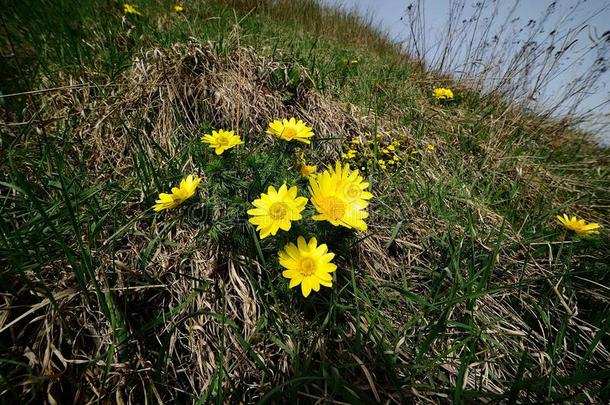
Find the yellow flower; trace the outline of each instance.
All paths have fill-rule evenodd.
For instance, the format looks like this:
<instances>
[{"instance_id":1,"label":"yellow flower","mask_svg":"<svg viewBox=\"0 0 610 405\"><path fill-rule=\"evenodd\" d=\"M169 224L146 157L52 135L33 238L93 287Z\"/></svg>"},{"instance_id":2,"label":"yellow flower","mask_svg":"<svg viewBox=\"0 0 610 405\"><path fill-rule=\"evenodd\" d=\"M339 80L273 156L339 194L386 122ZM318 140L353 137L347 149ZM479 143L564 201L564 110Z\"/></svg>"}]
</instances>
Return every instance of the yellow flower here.
<instances>
[{"instance_id":1,"label":"yellow flower","mask_svg":"<svg viewBox=\"0 0 610 405\"><path fill-rule=\"evenodd\" d=\"M175 5L174 7L174 11L177 12L182 12L184 9L184 7L180 5Z\"/></svg>"},{"instance_id":2,"label":"yellow flower","mask_svg":"<svg viewBox=\"0 0 610 405\"><path fill-rule=\"evenodd\" d=\"M298 157L297 170L301 175L305 177L314 176L317 169L317 165L308 165L306 161L305 162L304 154L305 153L301 152Z\"/></svg>"},{"instance_id":3,"label":"yellow flower","mask_svg":"<svg viewBox=\"0 0 610 405\"><path fill-rule=\"evenodd\" d=\"M354 158L357 154L357 151L353 149L349 149L347 153L342 154L342 158L346 159L350 159Z\"/></svg>"},{"instance_id":4,"label":"yellow flower","mask_svg":"<svg viewBox=\"0 0 610 405\"><path fill-rule=\"evenodd\" d=\"M194 195L201 180L201 178L190 175L185 179L181 180L179 187L172 187L172 194L162 193L159 194L159 199L155 201L156 203L153 207L155 211L162 211L160 210L175 208Z\"/></svg>"},{"instance_id":5,"label":"yellow flower","mask_svg":"<svg viewBox=\"0 0 610 405\"><path fill-rule=\"evenodd\" d=\"M220 130L218 131L212 131L212 135L206 134L201 138L201 142L209 144L209 147L215 149L215 153L220 156L224 151L232 148L236 146L244 143L241 139L239 135L234 135L234 131L228 131Z\"/></svg>"},{"instance_id":6,"label":"yellow flower","mask_svg":"<svg viewBox=\"0 0 610 405\"><path fill-rule=\"evenodd\" d=\"M429 151L433 151L435 150L435 146L432 144L427 144L426 149Z\"/></svg>"},{"instance_id":7,"label":"yellow flower","mask_svg":"<svg viewBox=\"0 0 610 405\"><path fill-rule=\"evenodd\" d=\"M358 64L359 62L358 60L354 59L350 61L350 64Z\"/></svg>"},{"instance_id":8,"label":"yellow flower","mask_svg":"<svg viewBox=\"0 0 610 405\"><path fill-rule=\"evenodd\" d=\"M365 188L369 185L362 182L362 178L358 176L358 170L350 172L348 164L345 171L341 170L341 163L337 162L337 170L329 169L324 171L314 179L310 177L310 185L311 201L319 215L312 216L314 220L330 222L333 226L342 226L362 231L366 230L367 226L364 220L369 216L365 209L368 205L367 199L373 197L362 190L363 184Z\"/></svg>"},{"instance_id":9,"label":"yellow flower","mask_svg":"<svg viewBox=\"0 0 610 405\"><path fill-rule=\"evenodd\" d=\"M357 145L361 143L359 138L355 138L351 140L351 143Z\"/></svg>"},{"instance_id":10,"label":"yellow flower","mask_svg":"<svg viewBox=\"0 0 610 405\"><path fill-rule=\"evenodd\" d=\"M304 209L308 199L304 197L297 197L298 188L294 186L289 189L284 183L277 191L273 186L269 186L267 194L262 193L259 198L252 202L255 208L248 210L250 217L249 222L257 226L257 231L260 231L260 238L262 239L270 235L276 235L279 229L287 231L291 228L291 221L301 220L302 216L300 212Z\"/></svg>"},{"instance_id":11,"label":"yellow flower","mask_svg":"<svg viewBox=\"0 0 610 405\"><path fill-rule=\"evenodd\" d=\"M303 163L299 163L298 168L299 173L303 176L305 177L314 176L317 169L317 165L308 165Z\"/></svg>"},{"instance_id":12,"label":"yellow flower","mask_svg":"<svg viewBox=\"0 0 610 405\"><path fill-rule=\"evenodd\" d=\"M135 5L130 5L132 4L125 3L123 9L124 9L124 13L129 14L137 15L141 16L142 14L137 10Z\"/></svg>"},{"instance_id":13,"label":"yellow flower","mask_svg":"<svg viewBox=\"0 0 610 405\"><path fill-rule=\"evenodd\" d=\"M302 293L304 297L308 297L312 290L319 291L321 286L332 287L332 274L338 267L331 262L335 256L334 253L328 252L328 248L326 244L317 245L317 241L314 236L307 243L303 236L299 236L297 240L297 246L293 243L288 243L283 250L279 252L279 262L281 266L288 269L282 272L283 277L290 279L289 288L294 288L300 284Z\"/></svg>"},{"instance_id":14,"label":"yellow flower","mask_svg":"<svg viewBox=\"0 0 610 405\"><path fill-rule=\"evenodd\" d=\"M394 144L391 144L387 146L387 150L392 151L396 150L395 149L395 148Z\"/></svg>"},{"instance_id":15,"label":"yellow flower","mask_svg":"<svg viewBox=\"0 0 610 405\"><path fill-rule=\"evenodd\" d=\"M434 97L438 100L450 100L454 98L454 95L451 89L447 88L441 88L443 87L439 88L435 88L433 92Z\"/></svg>"},{"instance_id":16,"label":"yellow flower","mask_svg":"<svg viewBox=\"0 0 610 405\"><path fill-rule=\"evenodd\" d=\"M566 229L574 231L577 234L581 236L585 236L593 234L598 234L601 227L598 223L591 223L587 224L584 219L579 219L575 216L570 217L566 214L563 214L563 216L559 215L557 217L558 222L562 224Z\"/></svg>"},{"instance_id":17,"label":"yellow flower","mask_svg":"<svg viewBox=\"0 0 610 405\"><path fill-rule=\"evenodd\" d=\"M313 129L309 127L301 120L296 121L295 118L290 118L290 120L284 119L282 121L276 120L270 123L266 133L280 138L281 139L288 141L296 140L310 145L310 141L308 138L314 137Z\"/></svg>"}]
</instances>

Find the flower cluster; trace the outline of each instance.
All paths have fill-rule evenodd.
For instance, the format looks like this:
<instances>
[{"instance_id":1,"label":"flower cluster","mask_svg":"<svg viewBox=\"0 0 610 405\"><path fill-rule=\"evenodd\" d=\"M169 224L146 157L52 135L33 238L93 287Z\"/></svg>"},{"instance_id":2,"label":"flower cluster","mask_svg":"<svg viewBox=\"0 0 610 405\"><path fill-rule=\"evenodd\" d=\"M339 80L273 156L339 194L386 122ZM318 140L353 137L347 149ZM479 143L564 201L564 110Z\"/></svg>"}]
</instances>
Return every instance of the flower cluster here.
<instances>
[{"instance_id":1,"label":"flower cluster","mask_svg":"<svg viewBox=\"0 0 610 405\"><path fill-rule=\"evenodd\" d=\"M133 4L125 3L123 5L123 12L126 14L141 16L144 15L139 11L137 10L137 6ZM181 5L177 4L173 6L173 8L174 12L179 13L183 12L185 8Z\"/></svg>"},{"instance_id":2,"label":"flower cluster","mask_svg":"<svg viewBox=\"0 0 610 405\"><path fill-rule=\"evenodd\" d=\"M349 164L339 161L318 174L316 165L308 165L301 153L297 167L300 174L308 178L309 184L308 190L311 202L316 212L311 218L315 221L323 221L337 227L342 227L366 232L369 200L374 196L368 191L369 185L356 170L352 170ZM332 287L332 273L338 267L331 262L335 255L328 250L327 244L319 244L315 236L306 241L304 236L298 235L296 244L288 242L278 254L280 265L286 269L282 274L290 280L289 287L301 286L301 293L305 298L313 291L319 291L321 286ZM251 202L252 208L247 211L250 223L255 225L261 239L276 235L281 231L290 231L292 222L302 220L304 211L308 202L308 198L300 195L297 185L289 187L285 182L278 187L271 185L258 198ZM309 144L314 135L313 130L302 121L292 118L272 121L265 133L285 141L296 141ZM161 193L153 208L157 211L175 208L194 196L202 178L190 175L181 181L179 187L172 188L171 193ZM241 138L232 131L215 130L210 134L204 134L200 140L215 151L216 155L221 155L226 151L244 143Z\"/></svg>"},{"instance_id":3,"label":"flower cluster","mask_svg":"<svg viewBox=\"0 0 610 405\"><path fill-rule=\"evenodd\" d=\"M373 137L369 134L363 135L364 141L363 143L360 138L354 138L350 140L344 148L345 152L342 154L342 158L350 162L364 170L374 164L378 165L380 169L385 170L391 169L397 167L399 162L404 158L403 147L404 137L400 136L393 137L379 133Z\"/></svg>"},{"instance_id":4,"label":"flower cluster","mask_svg":"<svg viewBox=\"0 0 610 405\"><path fill-rule=\"evenodd\" d=\"M309 176L309 191L311 202L317 213L311 218L316 221L325 221L333 225L365 232L367 228L365 220L368 216L367 208L373 195L367 191L369 184L365 182L357 170L351 170L349 166L338 161L334 167L330 167L315 176ZM290 288L300 285L303 296L307 297L312 290L319 291L320 285L328 287L332 286L332 279L329 273L335 270L336 266L330 262L335 255L328 253L326 244L318 246L314 237L306 244L303 236L299 236L297 246L290 243L279 254L281 265L287 269L282 275L291 279ZM277 191L274 186L269 186L267 193L262 193L259 198L252 202L253 208L247 211L250 217L249 222L256 226L261 239L278 234L278 230L287 231L291 230L291 222L301 220L308 199L298 195L298 190L296 186L289 188L284 183Z\"/></svg>"},{"instance_id":5,"label":"flower cluster","mask_svg":"<svg viewBox=\"0 0 610 405\"><path fill-rule=\"evenodd\" d=\"M327 223L333 226L359 231L367 231L368 208L373 195L368 191L369 186L358 169L350 167L350 163L358 165L376 163L383 169L394 166L402 159L421 154L420 149L408 147L408 139L404 136L378 133L374 136L367 134L351 139L342 157L349 162L338 161L317 173L317 166L307 164L301 152L297 166L298 172L308 180L307 196L303 195L296 185L289 186L284 182L278 186L272 185L251 202L251 208L247 210L249 222L255 226L260 238L264 239L292 229L292 222L304 220L307 205L310 201L314 212L310 220ZM333 275L338 267L332 262L335 256L324 243L319 244L316 237L306 238L302 235L296 234L296 243L289 242L278 251L279 265L285 269L281 275L289 280L289 288L299 287L303 296L308 297L312 291L319 291L321 286L332 287ZM195 175L189 175L180 181L179 186L171 188L171 193L160 193L153 207L155 212L176 208L195 195L202 179ZM270 122L266 133L281 140L289 142L294 141L309 144L314 135L313 130L302 121L291 118ZM202 136L201 141L213 149L218 156L231 149L243 144L241 137L234 132L221 129ZM601 227L596 223L588 223L576 217L564 214L556 217L561 225L580 236L588 236L598 234ZM434 152L435 146L429 143L424 148L429 153Z\"/></svg>"},{"instance_id":6,"label":"flower cluster","mask_svg":"<svg viewBox=\"0 0 610 405\"><path fill-rule=\"evenodd\" d=\"M142 16L142 14L137 10L136 6L131 4L125 3L123 6L123 10L125 14L128 14Z\"/></svg>"},{"instance_id":7,"label":"flower cluster","mask_svg":"<svg viewBox=\"0 0 610 405\"><path fill-rule=\"evenodd\" d=\"M453 100L454 98L454 94L452 90L448 88L447 88L440 87L433 90L433 94L434 98L440 101L444 101Z\"/></svg>"}]
</instances>

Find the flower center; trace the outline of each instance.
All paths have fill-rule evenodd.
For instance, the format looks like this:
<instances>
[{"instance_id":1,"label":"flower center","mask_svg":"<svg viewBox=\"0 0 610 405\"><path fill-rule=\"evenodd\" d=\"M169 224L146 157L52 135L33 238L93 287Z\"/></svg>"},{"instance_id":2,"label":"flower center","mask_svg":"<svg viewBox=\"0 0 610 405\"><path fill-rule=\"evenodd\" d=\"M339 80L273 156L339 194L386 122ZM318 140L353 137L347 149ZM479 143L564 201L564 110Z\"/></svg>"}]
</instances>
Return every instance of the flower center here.
<instances>
[{"instance_id":1,"label":"flower center","mask_svg":"<svg viewBox=\"0 0 610 405\"><path fill-rule=\"evenodd\" d=\"M346 195L350 198L354 199L358 197L359 196L361 191L359 186L355 184L350 184L347 189L346 191Z\"/></svg>"},{"instance_id":2,"label":"flower center","mask_svg":"<svg viewBox=\"0 0 610 405\"><path fill-rule=\"evenodd\" d=\"M309 257L305 257L301 259L300 266L301 272L303 276L310 276L314 274L316 270L316 264L315 260Z\"/></svg>"},{"instance_id":3,"label":"flower center","mask_svg":"<svg viewBox=\"0 0 610 405\"><path fill-rule=\"evenodd\" d=\"M285 127L282 133L282 136L287 139L293 139L297 134L297 130L291 127Z\"/></svg>"},{"instance_id":4,"label":"flower center","mask_svg":"<svg viewBox=\"0 0 610 405\"><path fill-rule=\"evenodd\" d=\"M321 205L321 207L326 215L330 219L336 221L340 220L344 216L346 212L346 204L340 199L336 197L332 196L326 199Z\"/></svg>"},{"instance_id":5,"label":"flower center","mask_svg":"<svg viewBox=\"0 0 610 405\"><path fill-rule=\"evenodd\" d=\"M228 137L224 136L220 136L222 137L218 137L217 142L219 145L225 147L229 145L229 141Z\"/></svg>"},{"instance_id":6,"label":"flower center","mask_svg":"<svg viewBox=\"0 0 610 405\"><path fill-rule=\"evenodd\" d=\"M288 210L288 208L286 204L282 202L276 202L271 205L269 209L269 213L270 217L274 220L279 220L283 219L286 215Z\"/></svg>"}]
</instances>

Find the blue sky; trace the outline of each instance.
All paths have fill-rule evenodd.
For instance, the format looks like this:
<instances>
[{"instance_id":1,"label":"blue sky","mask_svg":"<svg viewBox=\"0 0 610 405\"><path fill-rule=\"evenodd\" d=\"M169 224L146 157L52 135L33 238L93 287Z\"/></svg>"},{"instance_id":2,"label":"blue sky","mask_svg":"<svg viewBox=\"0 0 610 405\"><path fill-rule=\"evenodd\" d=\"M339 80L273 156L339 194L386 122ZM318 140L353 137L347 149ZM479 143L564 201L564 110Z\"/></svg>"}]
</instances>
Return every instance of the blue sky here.
<instances>
[{"instance_id":1,"label":"blue sky","mask_svg":"<svg viewBox=\"0 0 610 405\"><path fill-rule=\"evenodd\" d=\"M561 69L553 74L548 86L536 98L541 105L551 105L584 72L588 71L593 63L600 58L599 51L592 49L592 38L600 38L603 33L610 30L610 0L561 0L554 2L550 0L500 0L496 3L492 0L487 0L486 4L500 4L496 28L508 13L508 9L515 5L515 10L512 16L519 19L511 25L510 36L525 35L527 30L519 31L531 20L535 20L539 24L545 12L551 3L555 3L555 10L551 17L535 34L534 40L542 42L547 38L550 31L557 27L560 32L566 33L584 21L587 25L581 30L571 34L571 38L577 40L566 55ZM341 6L348 9L352 9L365 16L372 16L381 29L389 33L392 39L401 43L410 37L405 17L407 6L417 1L401 0L321 0L324 4ZM585 111L602 104L601 108L596 109L595 116L582 126L587 128L606 144L610 144L610 68L598 78L596 89L585 96L581 104L579 112ZM456 2L449 0L423 0L424 7L427 59L433 59L436 43L442 41L450 4ZM464 16L473 15L476 0L465 0ZM605 53L603 63L607 68L609 55ZM610 51L610 46L606 46L604 51ZM593 119L600 121L593 126Z\"/></svg>"}]
</instances>

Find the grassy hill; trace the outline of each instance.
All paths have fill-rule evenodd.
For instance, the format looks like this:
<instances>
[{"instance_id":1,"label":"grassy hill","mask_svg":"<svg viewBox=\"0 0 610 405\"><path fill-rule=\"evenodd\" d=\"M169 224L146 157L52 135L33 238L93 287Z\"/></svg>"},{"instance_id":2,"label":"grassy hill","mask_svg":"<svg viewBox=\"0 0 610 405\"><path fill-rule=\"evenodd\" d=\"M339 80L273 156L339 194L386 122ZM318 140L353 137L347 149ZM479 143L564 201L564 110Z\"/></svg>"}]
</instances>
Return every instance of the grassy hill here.
<instances>
[{"instance_id":1,"label":"grassy hill","mask_svg":"<svg viewBox=\"0 0 610 405\"><path fill-rule=\"evenodd\" d=\"M609 398L610 259L609 236L610 185L608 151L592 146L587 135L570 130L566 123L542 118L494 95L481 96L464 85L427 71L365 22L352 15L322 8L311 0L225 0L185 2L180 12L168 1L137 0L135 15L117 1L12 1L2 12L0 44L0 215L0 398L7 403L258 403L335 401L339 403L483 402L607 402ZM311 201L290 229L262 239L248 219L252 203L271 186L297 186L300 195L312 199L309 182L297 169L300 162L317 165L319 173L341 160L360 172L372 194L364 232L311 219L317 212ZM278 252L301 235L316 238L335 254L332 285L305 297L283 277ZM266 134L270 122L291 116L306 122L315 134L310 144L287 142ZM192 173L202 179L194 196L172 210L153 211L154 201ZM235 130L245 143L218 155L199 139L217 129ZM564 229L555 218L564 212L602 225L600 234L583 237ZM431 97L435 87L450 87L457 97L449 103Z\"/></svg>"}]
</instances>

